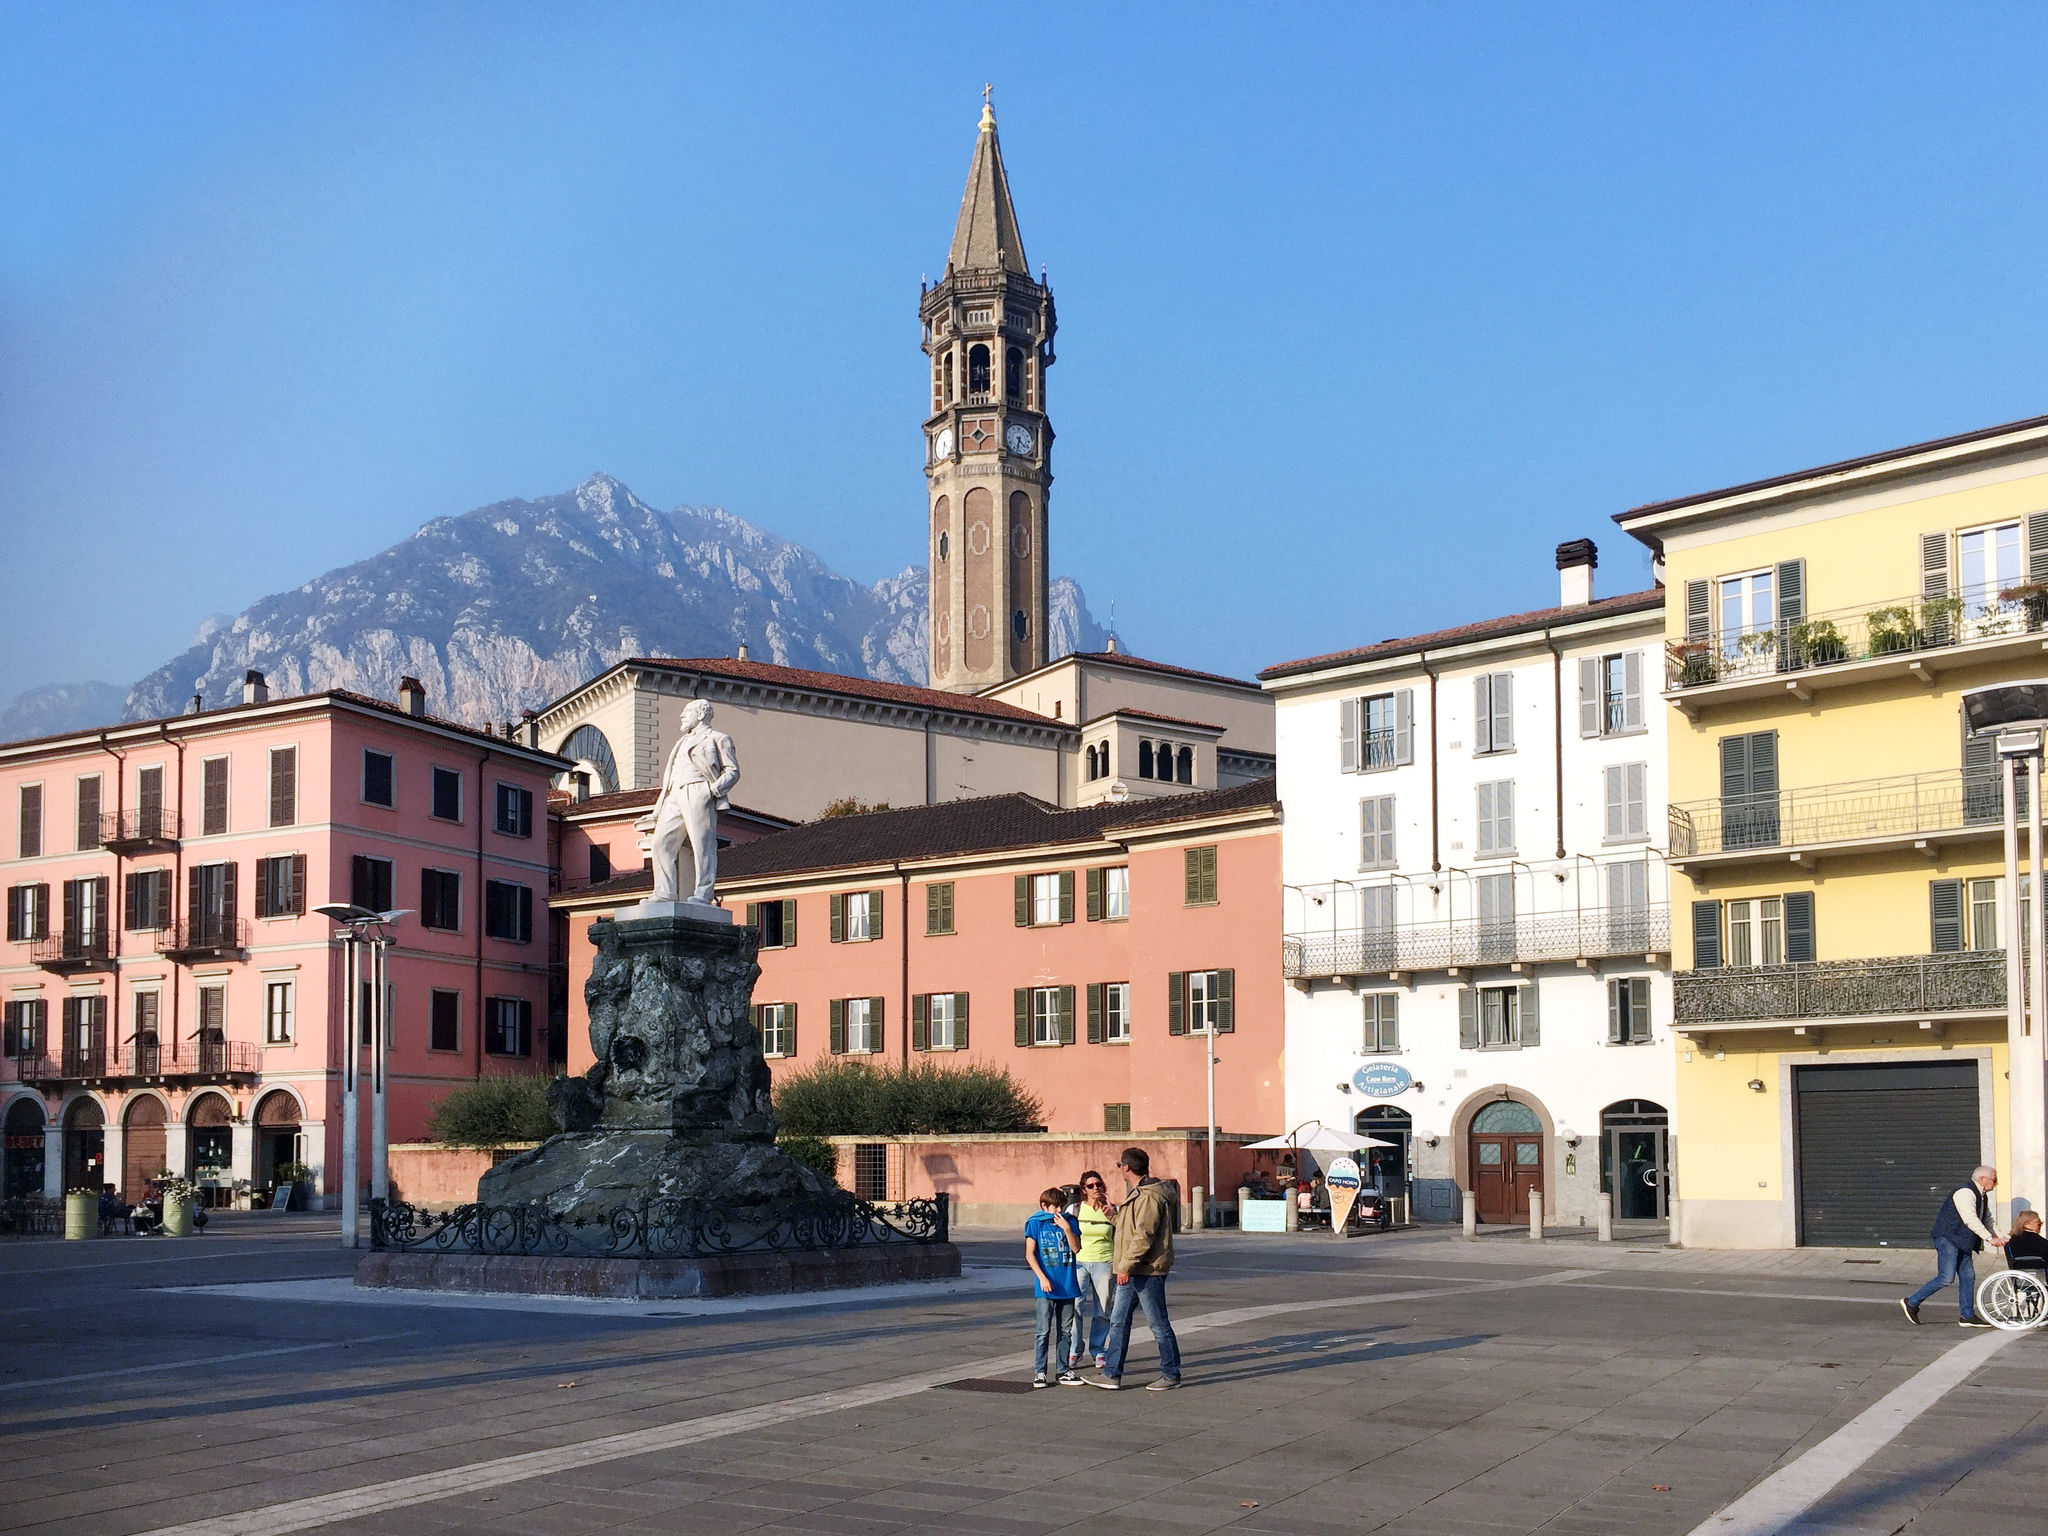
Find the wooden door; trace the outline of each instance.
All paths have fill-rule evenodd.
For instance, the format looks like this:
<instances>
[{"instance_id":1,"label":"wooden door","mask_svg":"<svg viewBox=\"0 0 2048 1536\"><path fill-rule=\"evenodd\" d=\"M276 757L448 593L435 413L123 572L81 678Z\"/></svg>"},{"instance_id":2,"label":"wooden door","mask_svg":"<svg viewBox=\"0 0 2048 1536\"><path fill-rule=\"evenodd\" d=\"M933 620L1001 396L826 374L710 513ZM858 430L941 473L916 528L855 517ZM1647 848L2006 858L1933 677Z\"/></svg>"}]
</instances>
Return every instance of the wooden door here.
<instances>
[{"instance_id":1,"label":"wooden door","mask_svg":"<svg viewBox=\"0 0 2048 1536\"><path fill-rule=\"evenodd\" d=\"M1501 1223L1526 1222L1529 1217L1529 1194L1542 1186L1542 1138L1537 1135L1480 1133L1473 1136L1472 1155L1473 1183L1477 1213L1481 1221Z\"/></svg>"},{"instance_id":2,"label":"wooden door","mask_svg":"<svg viewBox=\"0 0 2048 1536\"><path fill-rule=\"evenodd\" d=\"M145 1199L147 1186L165 1166L167 1140L164 1107L154 1098L140 1098L132 1104L126 1116L123 1143L123 1198L132 1203Z\"/></svg>"}]
</instances>

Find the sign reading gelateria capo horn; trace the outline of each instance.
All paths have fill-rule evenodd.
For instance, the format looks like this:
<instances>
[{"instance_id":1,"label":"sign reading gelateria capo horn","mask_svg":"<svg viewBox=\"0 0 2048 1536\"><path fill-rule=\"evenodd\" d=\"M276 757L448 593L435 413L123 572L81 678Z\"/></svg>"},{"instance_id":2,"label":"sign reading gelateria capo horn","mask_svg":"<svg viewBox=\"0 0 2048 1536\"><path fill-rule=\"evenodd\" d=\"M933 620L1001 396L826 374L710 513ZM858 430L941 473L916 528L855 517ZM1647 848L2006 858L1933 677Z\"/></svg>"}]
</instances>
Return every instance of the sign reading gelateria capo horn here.
<instances>
[{"instance_id":1,"label":"sign reading gelateria capo horn","mask_svg":"<svg viewBox=\"0 0 2048 1536\"><path fill-rule=\"evenodd\" d=\"M1413 1084L1414 1079L1408 1069L1395 1063L1377 1062L1362 1067L1354 1074L1353 1085L1361 1095L1376 1098L1391 1098L1407 1091Z\"/></svg>"},{"instance_id":2,"label":"sign reading gelateria capo horn","mask_svg":"<svg viewBox=\"0 0 2048 1536\"><path fill-rule=\"evenodd\" d=\"M1356 1161L1348 1157L1339 1157L1330 1164L1325 1175L1331 1203L1331 1229L1334 1235L1341 1236L1345 1233L1351 1211L1357 1200L1362 1184L1360 1169Z\"/></svg>"}]
</instances>

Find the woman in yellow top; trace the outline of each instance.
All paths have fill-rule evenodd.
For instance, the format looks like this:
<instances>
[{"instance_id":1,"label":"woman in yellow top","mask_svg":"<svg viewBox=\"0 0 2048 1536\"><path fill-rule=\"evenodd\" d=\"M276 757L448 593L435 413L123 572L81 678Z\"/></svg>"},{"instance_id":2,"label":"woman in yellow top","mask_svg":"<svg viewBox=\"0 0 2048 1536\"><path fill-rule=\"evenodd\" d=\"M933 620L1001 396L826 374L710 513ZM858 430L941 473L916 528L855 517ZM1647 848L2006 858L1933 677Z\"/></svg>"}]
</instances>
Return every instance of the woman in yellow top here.
<instances>
[{"instance_id":1,"label":"woman in yellow top","mask_svg":"<svg viewBox=\"0 0 2048 1536\"><path fill-rule=\"evenodd\" d=\"M1081 1178L1082 1201L1072 1210L1080 1238L1076 1264L1084 1279L1087 1296L1094 1303L1088 1310L1087 1345L1098 1370L1105 1364L1104 1349L1114 1285L1112 1262L1113 1222L1116 1206L1108 1201L1106 1181L1100 1173L1089 1169ZM1072 1362L1078 1369L1080 1360Z\"/></svg>"}]
</instances>

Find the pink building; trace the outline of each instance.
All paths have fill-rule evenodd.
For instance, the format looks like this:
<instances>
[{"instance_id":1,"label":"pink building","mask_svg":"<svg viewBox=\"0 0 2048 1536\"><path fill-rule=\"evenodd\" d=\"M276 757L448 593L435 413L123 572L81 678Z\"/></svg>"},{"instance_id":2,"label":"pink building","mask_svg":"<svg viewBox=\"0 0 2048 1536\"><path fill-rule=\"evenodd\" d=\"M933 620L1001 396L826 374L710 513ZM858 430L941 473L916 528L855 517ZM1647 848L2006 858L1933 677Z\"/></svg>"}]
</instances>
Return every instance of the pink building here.
<instances>
[{"instance_id":1,"label":"pink building","mask_svg":"<svg viewBox=\"0 0 2048 1536\"><path fill-rule=\"evenodd\" d=\"M212 1186L270 1185L280 1163L305 1162L322 1197L336 1194L343 987L334 923L310 909L329 901L408 910L390 954L390 1138L420 1138L433 1104L453 1086L491 1073L548 1072L564 1046L559 1012L551 1019L549 779L570 765L532 746L426 716L423 690L407 678L397 705L341 691L271 701L260 674L251 674L239 706L0 746L0 886L6 887L6 930L0 943L2 1194L49 1193L110 1182L132 1198L164 1166Z\"/></svg>"}]
</instances>

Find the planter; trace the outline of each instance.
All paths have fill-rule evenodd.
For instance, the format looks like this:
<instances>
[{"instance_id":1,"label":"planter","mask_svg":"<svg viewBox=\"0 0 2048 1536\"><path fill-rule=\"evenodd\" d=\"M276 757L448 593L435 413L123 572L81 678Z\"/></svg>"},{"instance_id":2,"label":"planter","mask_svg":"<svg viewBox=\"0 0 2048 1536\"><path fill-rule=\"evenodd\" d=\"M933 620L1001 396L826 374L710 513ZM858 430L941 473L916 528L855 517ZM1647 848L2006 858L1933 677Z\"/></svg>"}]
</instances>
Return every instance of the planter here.
<instances>
[{"instance_id":1,"label":"planter","mask_svg":"<svg viewBox=\"0 0 2048 1536\"><path fill-rule=\"evenodd\" d=\"M172 1237L190 1237L194 1230L192 1205L190 1200L167 1196L162 1204L162 1228L164 1235Z\"/></svg>"},{"instance_id":2,"label":"planter","mask_svg":"<svg viewBox=\"0 0 2048 1536\"><path fill-rule=\"evenodd\" d=\"M290 1211L313 1211L319 1209L317 1196L311 1180L299 1180L294 1182L289 1207Z\"/></svg>"},{"instance_id":3,"label":"planter","mask_svg":"<svg viewBox=\"0 0 2048 1536\"><path fill-rule=\"evenodd\" d=\"M66 1240L80 1240L97 1238L99 1234L98 1197L88 1192L75 1192L65 1195L65 1206L64 1236Z\"/></svg>"}]
</instances>

